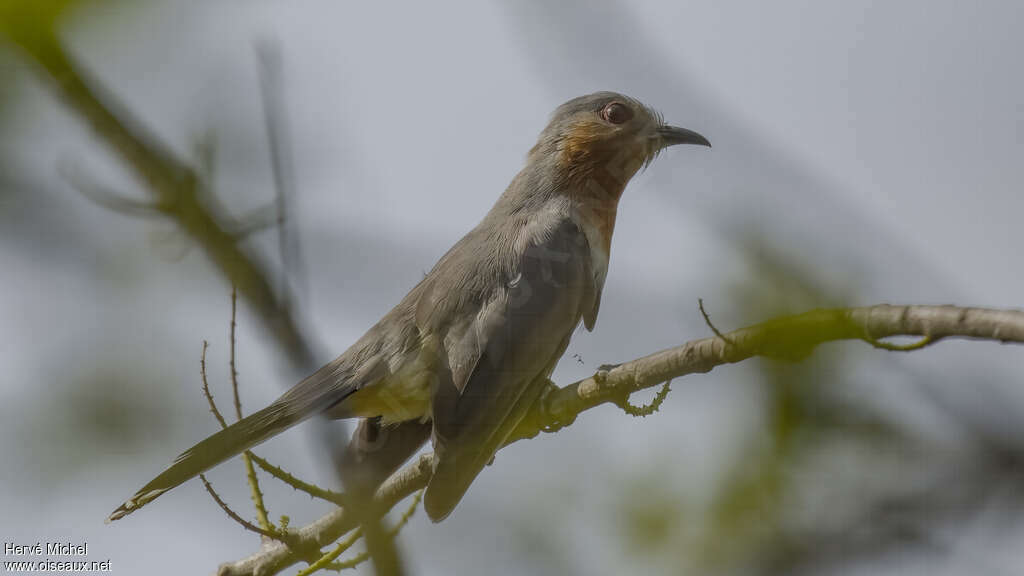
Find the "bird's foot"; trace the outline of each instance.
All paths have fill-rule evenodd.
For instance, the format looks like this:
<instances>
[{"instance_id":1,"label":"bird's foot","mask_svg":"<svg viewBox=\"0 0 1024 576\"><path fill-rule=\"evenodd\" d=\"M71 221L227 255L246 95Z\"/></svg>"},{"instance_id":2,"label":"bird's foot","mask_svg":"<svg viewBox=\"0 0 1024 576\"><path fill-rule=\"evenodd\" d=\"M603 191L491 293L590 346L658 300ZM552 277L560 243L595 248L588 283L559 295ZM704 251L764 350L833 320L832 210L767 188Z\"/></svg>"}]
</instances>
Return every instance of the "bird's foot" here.
<instances>
[{"instance_id":1,"label":"bird's foot","mask_svg":"<svg viewBox=\"0 0 1024 576\"><path fill-rule=\"evenodd\" d=\"M549 380L548 380L543 391L541 393L539 400L542 411L545 418L549 419L549 423L540 428L545 432L555 432L573 423L575 416L573 416L567 421L562 421L554 410L553 401L555 394L559 392L561 388Z\"/></svg>"},{"instance_id":2,"label":"bird's foot","mask_svg":"<svg viewBox=\"0 0 1024 576\"><path fill-rule=\"evenodd\" d=\"M604 364L600 365L594 375L594 379L600 384L604 383L610 371L622 365L619 363L617 364Z\"/></svg>"}]
</instances>

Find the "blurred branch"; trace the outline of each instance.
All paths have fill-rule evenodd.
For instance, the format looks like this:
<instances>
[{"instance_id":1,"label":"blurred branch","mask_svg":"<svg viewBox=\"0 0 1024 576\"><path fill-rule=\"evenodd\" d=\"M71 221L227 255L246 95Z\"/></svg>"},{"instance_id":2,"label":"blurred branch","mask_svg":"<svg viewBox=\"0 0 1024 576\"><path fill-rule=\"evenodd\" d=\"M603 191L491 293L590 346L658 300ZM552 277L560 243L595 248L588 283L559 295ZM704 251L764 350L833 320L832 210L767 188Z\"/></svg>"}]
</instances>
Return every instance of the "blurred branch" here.
<instances>
[{"instance_id":1,"label":"blurred branch","mask_svg":"<svg viewBox=\"0 0 1024 576\"><path fill-rule=\"evenodd\" d=\"M235 237L238 241L244 240L250 236L276 226L280 225L279 211L277 205L267 205L252 211L241 219L239 225L234 228L232 232Z\"/></svg>"},{"instance_id":2,"label":"blurred branch","mask_svg":"<svg viewBox=\"0 0 1024 576\"><path fill-rule=\"evenodd\" d=\"M270 283L270 272L258 256L240 246L233 221L217 204L194 169L178 157L107 92L95 78L91 78L57 40L52 22L35 22L31 11L12 13L26 20L18 25L0 26L0 34L5 34L47 73L58 96L93 129L95 133L141 181L153 198L153 203L140 205L109 194L100 187L76 185L92 199L121 212L132 212L156 210L175 220L182 230L201 246L212 262L239 291L282 346L291 362L301 371L308 371L316 360L311 343L301 331L282 294L275 292Z\"/></svg>"},{"instance_id":3,"label":"blurred branch","mask_svg":"<svg viewBox=\"0 0 1024 576\"><path fill-rule=\"evenodd\" d=\"M861 340L876 346L881 339L896 336L915 336L928 338L929 345L945 338L964 338L1024 343L1024 311L944 306L902 306L879 305L870 307L823 309L782 317L717 336L697 340L619 365L563 388L554 388L538 402L506 443L533 437L545 430L557 430L572 423L579 414L604 403L620 404L633 393L685 375L708 372L718 366L739 362L757 356L787 359L803 359L820 344L840 340ZM433 454L424 454L415 463L398 471L381 486L374 497L373 508L383 515L398 502L427 485L433 469ZM221 566L217 576L264 576L276 573L302 559L285 545L272 543L248 558ZM339 509L292 533L303 547L323 547L357 527L358 523L351 512ZM900 347L893 350L907 351L920 348Z\"/></svg>"},{"instance_id":4,"label":"blurred branch","mask_svg":"<svg viewBox=\"0 0 1024 576\"><path fill-rule=\"evenodd\" d=\"M288 205L290 200L294 198L294 176L291 150L287 145L290 141L281 77L281 54L276 44L266 41L257 45L261 94L273 178L276 195L275 200L280 258L284 272L280 289L282 294L288 294L288 281L293 278L303 279L298 240L290 235L288 225ZM305 286L300 286L300 290L304 291Z\"/></svg>"},{"instance_id":5,"label":"blurred branch","mask_svg":"<svg viewBox=\"0 0 1024 576\"><path fill-rule=\"evenodd\" d=\"M422 499L423 494L423 490L416 492L411 502L396 524L389 532L392 538L408 523ZM368 558L370 552L363 552L363 553L343 562L336 562L327 564L325 568L330 570L337 571L354 567ZM296 576L303 576L301 573Z\"/></svg>"},{"instance_id":6,"label":"blurred branch","mask_svg":"<svg viewBox=\"0 0 1024 576\"><path fill-rule=\"evenodd\" d=\"M99 206L124 215L138 217L158 217L165 216L171 207L156 203L133 199L119 193L100 183L87 174L83 166L65 162L58 166L58 173L66 180L68 184L85 197Z\"/></svg>"}]
</instances>

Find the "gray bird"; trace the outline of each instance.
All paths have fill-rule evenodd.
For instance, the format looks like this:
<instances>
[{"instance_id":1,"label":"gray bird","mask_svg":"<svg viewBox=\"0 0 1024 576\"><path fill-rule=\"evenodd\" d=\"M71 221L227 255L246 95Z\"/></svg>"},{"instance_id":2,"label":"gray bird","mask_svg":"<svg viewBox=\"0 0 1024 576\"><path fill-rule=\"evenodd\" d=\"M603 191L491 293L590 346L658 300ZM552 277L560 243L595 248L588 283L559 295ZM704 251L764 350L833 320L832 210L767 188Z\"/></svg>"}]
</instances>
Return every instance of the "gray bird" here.
<instances>
[{"instance_id":1,"label":"gray bird","mask_svg":"<svg viewBox=\"0 0 1024 576\"><path fill-rule=\"evenodd\" d=\"M164 471L113 512L107 521L119 519L200 473L318 414L331 418L363 418L347 450L342 471L347 486L375 487L432 437L436 464L424 497L424 509L435 523L446 517L541 394L580 320L592 331L599 309L618 202L629 179L667 147L676 144L711 145L700 133L663 124L660 115L632 98L612 92L600 92L572 99L559 107L527 156L526 164L482 221L451 248L405 298L344 353L289 390L269 406L216 433L184 452Z\"/></svg>"}]
</instances>

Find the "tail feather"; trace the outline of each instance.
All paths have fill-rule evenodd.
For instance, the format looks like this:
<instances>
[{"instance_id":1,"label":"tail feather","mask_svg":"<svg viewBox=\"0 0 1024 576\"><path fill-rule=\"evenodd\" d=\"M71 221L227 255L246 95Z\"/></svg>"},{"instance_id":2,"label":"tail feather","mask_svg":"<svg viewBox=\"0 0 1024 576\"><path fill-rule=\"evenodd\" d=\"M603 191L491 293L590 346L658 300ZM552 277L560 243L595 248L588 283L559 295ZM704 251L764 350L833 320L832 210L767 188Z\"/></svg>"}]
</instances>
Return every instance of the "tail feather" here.
<instances>
[{"instance_id":1,"label":"tail feather","mask_svg":"<svg viewBox=\"0 0 1024 576\"><path fill-rule=\"evenodd\" d=\"M178 456L170 466L111 513L106 522L112 522L129 514L163 494L216 465L247 450L294 426L340 401L356 390L356 386L339 367L336 360L301 382L268 407L254 413L208 437Z\"/></svg>"},{"instance_id":2,"label":"tail feather","mask_svg":"<svg viewBox=\"0 0 1024 576\"><path fill-rule=\"evenodd\" d=\"M120 519L188 480L232 457L269 439L305 419L302 415L292 413L283 405L276 403L235 423L203 440L177 457L169 467L139 490L108 517L107 523Z\"/></svg>"}]
</instances>

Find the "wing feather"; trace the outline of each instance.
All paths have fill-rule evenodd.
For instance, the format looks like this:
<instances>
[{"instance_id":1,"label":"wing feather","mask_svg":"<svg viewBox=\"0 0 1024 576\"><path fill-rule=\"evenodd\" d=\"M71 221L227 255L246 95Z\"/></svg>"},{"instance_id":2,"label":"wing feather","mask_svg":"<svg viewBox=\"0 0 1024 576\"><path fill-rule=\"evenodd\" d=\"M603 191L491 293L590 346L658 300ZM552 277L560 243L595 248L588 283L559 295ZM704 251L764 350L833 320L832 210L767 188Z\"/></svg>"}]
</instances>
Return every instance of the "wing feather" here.
<instances>
[{"instance_id":1,"label":"wing feather","mask_svg":"<svg viewBox=\"0 0 1024 576\"><path fill-rule=\"evenodd\" d=\"M424 503L431 520L438 521L448 515L462 497L472 481L500 447L539 395L562 354L582 316L594 310L597 290L591 268L589 248L583 233L573 221L566 217L525 245L505 285L495 291L462 333L448 348L449 379L440 383L433 402L434 444L437 459L434 475L427 489Z\"/></svg>"}]
</instances>

